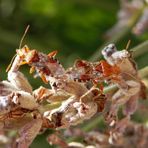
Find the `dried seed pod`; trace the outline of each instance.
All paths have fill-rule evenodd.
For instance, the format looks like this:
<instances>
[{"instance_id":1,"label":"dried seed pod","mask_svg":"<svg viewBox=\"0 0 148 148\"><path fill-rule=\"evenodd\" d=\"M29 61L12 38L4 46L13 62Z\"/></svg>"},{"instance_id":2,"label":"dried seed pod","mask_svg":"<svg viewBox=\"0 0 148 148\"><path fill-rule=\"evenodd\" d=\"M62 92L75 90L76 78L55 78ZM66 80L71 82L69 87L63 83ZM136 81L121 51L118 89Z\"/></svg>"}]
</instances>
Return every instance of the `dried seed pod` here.
<instances>
[{"instance_id":1,"label":"dried seed pod","mask_svg":"<svg viewBox=\"0 0 148 148\"><path fill-rule=\"evenodd\" d=\"M5 80L3 81L1 81L0 84L0 94L1 96L5 96L9 94L13 91L14 91L18 90L9 82Z\"/></svg>"},{"instance_id":2,"label":"dried seed pod","mask_svg":"<svg viewBox=\"0 0 148 148\"><path fill-rule=\"evenodd\" d=\"M23 108L31 110L35 109L39 106L37 102L33 96L29 93L22 91L17 91L15 92L14 92L11 94L12 102L17 105Z\"/></svg>"},{"instance_id":3,"label":"dried seed pod","mask_svg":"<svg viewBox=\"0 0 148 148\"><path fill-rule=\"evenodd\" d=\"M13 111L11 111L8 113L0 117L1 124L2 122L3 124L3 130L17 130L19 129L29 122L33 119L31 115L30 116L30 111L29 111L25 109L19 108L15 108L17 109L13 109Z\"/></svg>"},{"instance_id":4,"label":"dried seed pod","mask_svg":"<svg viewBox=\"0 0 148 148\"><path fill-rule=\"evenodd\" d=\"M29 147L32 142L39 132L41 128L42 124L42 119L38 118L40 119L34 119L30 122L29 122L23 127L19 130L19 138L17 138L16 143L16 147L25 148L25 147Z\"/></svg>"},{"instance_id":5,"label":"dried seed pod","mask_svg":"<svg viewBox=\"0 0 148 148\"><path fill-rule=\"evenodd\" d=\"M16 89L24 91L31 93L32 93L32 88L30 84L24 75L24 74L18 71L16 71L14 72L10 70L8 73L8 79L10 82Z\"/></svg>"}]
</instances>

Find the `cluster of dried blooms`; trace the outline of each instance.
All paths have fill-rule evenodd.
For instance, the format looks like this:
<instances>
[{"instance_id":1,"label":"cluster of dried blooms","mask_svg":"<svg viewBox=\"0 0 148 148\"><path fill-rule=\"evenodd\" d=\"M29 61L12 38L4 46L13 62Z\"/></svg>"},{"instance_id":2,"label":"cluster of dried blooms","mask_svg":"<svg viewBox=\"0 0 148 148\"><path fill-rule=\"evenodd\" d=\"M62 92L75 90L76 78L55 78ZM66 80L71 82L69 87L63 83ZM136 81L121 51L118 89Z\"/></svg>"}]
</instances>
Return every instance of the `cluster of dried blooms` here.
<instances>
[{"instance_id":1,"label":"cluster of dried blooms","mask_svg":"<svg viewBox=\"0 0 148 148\"><path fill-rule=\"evenodd\" d=\"M107 37L112 37L112 34L120 32L120 30L121 30L129 26L129 25L133 20L136 17L141 13L140 17L135 25L136 26L133 26L132 32L137 35L140 35L148 30L148 1L146 0L120 0L121 8L118 13L118 21L106 34Z\"/></svg>"},{"instance_id":2,"label":"cluster of dried blooms","mask_svg":"<svg viewBox=\"0 0 148 148\"><path fill-rule=\"evenodd\" d=\"M126 50L118 51L117 50L114 44L110 44L101 51L105 59L105 60L94 62L90 62L82 60L77 60L72 67L65 69L55 57L57 52L53 51L47 55L35 50L31 50L26 46L20 49L16 50L16 54L8 69L8 80L2 81L0 83L0 129L1 134L0 143L7 146L11 144L11 147L25 148L29 146L37 135L42 131L51 128L56 130L80 124L85 120L89 119L99 112L102 113L107 122L112 128L110 131L110 141L117 140L118 134L115 129L122 123L118 119L118 112L120 107L124 106L123 112L124 116L123 120L129 118L135 111L137 107L139 97L145 98L145 87L138 75L137 69L130 52ZM34 77L40 77L45 83L49 84L50 88L40 87L34 91L32 87L25 76L19 70L19 67L27 63L30 67L30 73L35 72ZM57 144L58 143L64 147L68 147L66 143L61 140L54 134L48 137L49 143ZM116 85L118 90L105 94L104 93L104 84L108 86ZM10 138L9 131L13 130L17 130L16 134ZM110 102L110 106L106 106L107 102ZM103 110L107 108L105 112Z\"/></svg>"},{"instance_id":3,"label":"cluster of dried blooms","mask_svg":"<svg viewBox=\"0 0 148 148\"><path fill-rule=\"evenodd\" d=\"M71 146L75 147L76 148L124 148L128 147L133 148L146 148L148 144L148 127L147 129L144 125L135 123L130 121L128 118L124 118L126 119L122 119L119 123L118 126L115 127L114 130L110 131L110 133L107 131L103 132L99 131L91 131L86 133L80 129L76 128L77 129L68 130L65 132L65 136L75 136L81 138L79 137L84 137L83 143L73 142L67 143L68 146L67 147L71 148ZM63 140L58 137L58 133L57 136L61 141ZM58 142L54 144L59 144ZM53 136L52 134L51 137ZM51 138L50 140L52 140ZM63 147L64 148L64 144ZM66 143L65 144L66 146Z\"/></svg>"}]
</instances>

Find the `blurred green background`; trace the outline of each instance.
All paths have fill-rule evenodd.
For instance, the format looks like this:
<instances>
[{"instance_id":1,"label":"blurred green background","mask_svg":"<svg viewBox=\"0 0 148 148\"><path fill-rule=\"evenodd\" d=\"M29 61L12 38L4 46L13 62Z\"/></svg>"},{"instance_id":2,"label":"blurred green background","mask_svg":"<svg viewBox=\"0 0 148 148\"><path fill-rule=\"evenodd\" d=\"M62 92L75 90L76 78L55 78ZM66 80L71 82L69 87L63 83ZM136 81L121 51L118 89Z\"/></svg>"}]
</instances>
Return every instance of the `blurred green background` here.
<instances>
[{"instance_id":1,"label":"blurred green background","mask_svg":"<svg viewBox=\"0 0 148 148\"><path fill-rule=\"evenodd\" d=\"M31 48L48 53L53 50L58 50L58 57L64 66L67 67L73 64L74 60L78 58L87 59L96 51L98 47L102 45L107 40L104 37L104 33L117 22L117 12L120 8L119 0L0 0L0 65L1 79L6 79L6 75L5 70L19 45L22 36L26 27L29 23L30 28L23 42L23 45L26 44ZM124 49L129 39L132 41L130 47L131 48L147 39L148 35L146 33L141 36L135 36L130 32L125 36L116 44L119 49ZM44 147L49 147L43 134L37 138L32 145L31 148ZM28 73L28 67L22 69L27 75L29 80L33 86L35 88L43 84L39 79L32 80L32 78ZM139 68L141 68L147 65L148 54L146 54L137 58L136 58Z\"/></svg>"}]
</instances>

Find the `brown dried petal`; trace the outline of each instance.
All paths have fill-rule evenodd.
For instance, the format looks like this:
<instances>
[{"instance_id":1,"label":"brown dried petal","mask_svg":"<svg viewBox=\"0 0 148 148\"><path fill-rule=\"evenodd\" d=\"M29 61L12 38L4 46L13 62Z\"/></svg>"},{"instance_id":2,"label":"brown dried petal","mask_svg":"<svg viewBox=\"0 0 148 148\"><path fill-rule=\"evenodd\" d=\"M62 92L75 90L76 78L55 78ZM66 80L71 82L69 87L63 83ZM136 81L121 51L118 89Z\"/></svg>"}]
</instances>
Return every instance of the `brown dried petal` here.
<instances>
[{"instance_id":1,"label":"brown dried petal","mask_svg":"<svg viewBox=\"0 0 148 148\"><path fill-rule=\"evenodd\" d=\"M31 93L32 93L32 88L26 77L25 78L24 74L18 71L12 72L14 71L9 71L8 74L8 79L15 88L19 90L25 91Z\"/></svg>"},{"instance_id":2,"label":"brown dried petal","mask_svg":"<svg viewBox=\"0 0 148 148\"><path fill-rule=\"evenodd\" d=\"M33 119L32 121L28 123L22 128L21 129L20 131L19 129L19 135L20 135L18 139L16 141L16 147L19 148L25 148L29 147L32 142L39 132L41 128L42 124L42 119Z\"/></svg>"},{"instance_id":3,"label":"brown dried petal","mask_svg":"<svg viewBox=\"0 0 148 148\"><path fill-rule=\"evenodd\" d=\"M13 102L17 105L18 105L23 108L31 110L35 109L39 106L34 97L29 93L22 91L18 91L14 93L12 93L12 102Z\"/></svg>"}]
</instances>

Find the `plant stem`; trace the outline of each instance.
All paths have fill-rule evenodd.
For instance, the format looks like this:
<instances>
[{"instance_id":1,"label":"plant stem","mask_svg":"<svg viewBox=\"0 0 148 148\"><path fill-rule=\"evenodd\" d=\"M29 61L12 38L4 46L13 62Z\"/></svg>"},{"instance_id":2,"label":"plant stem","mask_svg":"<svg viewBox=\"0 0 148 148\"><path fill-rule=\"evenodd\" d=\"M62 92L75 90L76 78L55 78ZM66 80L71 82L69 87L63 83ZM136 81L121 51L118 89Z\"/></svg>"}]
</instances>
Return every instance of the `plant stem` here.
<instances>
[{"instance_id":1,"label":"plant stem","mask_svg":"<svg viewBox=\"0 0 148 148\"><path fill-rule=\"evenodd\" d=\"M38 109L41 114L45 112L46 111L48 111L59 107L60 105L61 107L61 102L55 102L53 103L44 105L39 108Z\"/></svg>"},{"instance_id":2,"label":"plant stem","mask_svg":"<svg viewBox=\"0 0 148 148\"><path fill-rule=\"evenodd\" d=\"M99 60L99 59L101 56L101 50L107 45L111 43L116 43L122 39L123 37L127 35L136 23L137 21L140 17L145 7L143 7L143 8L136 12L135 14L131 19L127 25L128 26L125 26L122 30L118 32L119 33L115 35L114 34L112 38L105 42L102 46L98 48L94 54L88 59L91 61L95 61Z\"/></svg>"},{"instance_id":3,"label":"plant stem","mask_svg":"<svg viewBox=\"0 0 148 148\"><path fill-rule=\"evenodd\" d=\"M89 122L86 126L82 127L82 130L85 132L87 132L91 130L95 127L102 121L103 121L103 117L102 116L98 117L98 116L93 120L91 121L93 122Z\"/></svg>"},{"instance_id":4,"label":"plant stem","mask_svg":"<svg viewBox=\"0 0 148 148\"><path fill-rule=\"evenodd\" d=\"M114 84L114 85L109 86L104 88L104 92L103 90L104 94L110 93L108 92L112 92L118 89L117 85Z\"/></svg>"},{"instance_id":5,"label":"plant stem","mask_svg":"<svg viewBox=\"0 0 148 148\"><path fill-rule=\"evenodd\" d=\"M133 56L135 57L139 57L137 56L143 55L143 54L148 52L148 40L135 47L130 50L133 51Z\"/></svg>"},{"instance_id":6,"label":"plant stem","mask_svg":"<svg viewBox=\"0 0 148 148\"><path fill-rule=\"evenodd\" d=\"M140 70L139 69L139 74L141 78L147 77L148 75L148 66L145 67Z\"/></svg>"}]
</instances>

